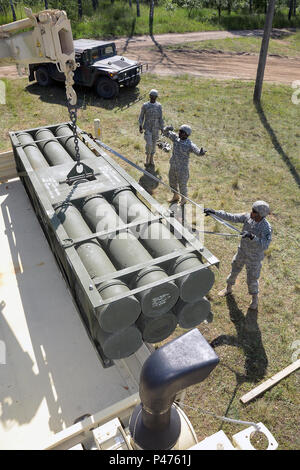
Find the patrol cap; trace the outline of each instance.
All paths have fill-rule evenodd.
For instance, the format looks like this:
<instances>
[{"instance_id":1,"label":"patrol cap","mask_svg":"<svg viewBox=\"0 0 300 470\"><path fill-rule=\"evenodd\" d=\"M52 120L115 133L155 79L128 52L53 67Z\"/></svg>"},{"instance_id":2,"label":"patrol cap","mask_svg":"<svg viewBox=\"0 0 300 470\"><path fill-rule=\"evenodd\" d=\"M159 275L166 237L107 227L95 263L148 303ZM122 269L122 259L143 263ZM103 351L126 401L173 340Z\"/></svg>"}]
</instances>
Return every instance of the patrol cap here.
<instances>
[{"instance_id":1,"label":"patrol cap","mask_svg":"<svg viewBox=\"0 0 300 470\"><path fill-rule=\"evenodd\" d=\"M269 205L265 201L259 200L255 202L254 201L252 208L253 209L262 217L266 217L270 212Z\"/></svg>"},{"instance_id":2,"label":"patrol cap","mask_svg":"<svg viewBox=\"0 0 300 470\"><path fill-rule=\"evenodd\" d=\"M185 124L181 126L180 127L179 131L180 130L184 132L189 136L190 135L192 131L191 127Z\"/></svg>"}]
</instances>

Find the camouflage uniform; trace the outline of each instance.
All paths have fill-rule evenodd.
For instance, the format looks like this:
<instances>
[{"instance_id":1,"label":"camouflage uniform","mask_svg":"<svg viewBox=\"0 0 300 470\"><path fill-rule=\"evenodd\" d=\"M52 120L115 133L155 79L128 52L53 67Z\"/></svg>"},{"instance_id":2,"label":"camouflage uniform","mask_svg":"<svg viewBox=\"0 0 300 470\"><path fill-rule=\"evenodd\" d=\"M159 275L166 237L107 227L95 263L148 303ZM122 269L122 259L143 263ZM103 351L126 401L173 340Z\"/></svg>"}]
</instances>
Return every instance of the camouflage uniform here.
<instances>
[{"instance_id":1,"label":"camouflage uniform","mask_svg":"<svg viewBox=\"0 0 300 470\"><path fill-rule=\"evenodd\" d=\"M149 102L145 102L142 106L139 118L139 124L144 130L144 138L146 142L146 154L153 156L155 153L156 145L159 135L159 130L163 131L164 124L162 114L162 108L161 104L157 102L153 103Z\"/></svg>"},{"instance_id":2,"label":"camouflage uniform","mask_svg":"<svg viewBox=\"0 0 300 470\"><path fill-rule=\"evenodd\" d=\"M183 196L187 196L188 192L187 187L189 176L189 156L191 152L197 155L204 155L203 149L199 149L188 137L186 140L181 140L175 132L168 130L164 130L164 135L169 138L173 141L173 147L172 156L170 160L169 179L169 184L171 188L177 191L179 186L179 191Z\"/></svg>"},{"instance_id":3,"label":"camouflage uniform","mask_svg":"<svg viewBox=\"0 0 300 470\"><path fill-rule=\"evenodd\" d=\"M268 247L271 241L272 235L272 229L270 224L264 217L258 222L256 222L251 218L249 213L233 214L220 210L221 211L214 211L217 216L227 221L231 222L244 223L242 231L246 231L251 233L255 236L252 240L248 238L242 238L237 252L233 258L232 263L232 269L230 274L227 279L227 284L230 286L234 285L236 279L245 264L246 267L248 290L251 295L259 293L259 280L262 263L264 256L264 252Z\"/></svg>"}]
</instances>

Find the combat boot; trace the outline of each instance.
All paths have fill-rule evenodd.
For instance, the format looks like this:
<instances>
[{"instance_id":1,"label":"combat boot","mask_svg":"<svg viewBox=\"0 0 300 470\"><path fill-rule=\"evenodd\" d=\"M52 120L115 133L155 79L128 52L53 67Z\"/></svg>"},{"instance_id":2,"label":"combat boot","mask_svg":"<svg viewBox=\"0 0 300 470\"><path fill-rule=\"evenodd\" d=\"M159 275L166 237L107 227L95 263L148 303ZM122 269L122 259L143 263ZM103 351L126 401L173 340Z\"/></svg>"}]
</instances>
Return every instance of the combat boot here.
<instances>
[{"instance_id":1,"label":"combat boot","mask_svg":"<svg viewBox=\"0 0 300 470\"><path fill-rule=\"evenodd\" d=\"M228 284L227 285L227 286L218 293L218 296L222 297L232 294L232 285Z\"/></svg>"},{"instance_id":2,"label":"combat boot","mask_svg":"<svg viewBox=\"0 0 300 470\"><path fill-rule=\"evenodd\" d=\"M180 199L179 195L175 193L174 192L172 199L171 199L167 201L171 203L175 202L174 203L179 201Z\"/></svg>"}]
</instances>

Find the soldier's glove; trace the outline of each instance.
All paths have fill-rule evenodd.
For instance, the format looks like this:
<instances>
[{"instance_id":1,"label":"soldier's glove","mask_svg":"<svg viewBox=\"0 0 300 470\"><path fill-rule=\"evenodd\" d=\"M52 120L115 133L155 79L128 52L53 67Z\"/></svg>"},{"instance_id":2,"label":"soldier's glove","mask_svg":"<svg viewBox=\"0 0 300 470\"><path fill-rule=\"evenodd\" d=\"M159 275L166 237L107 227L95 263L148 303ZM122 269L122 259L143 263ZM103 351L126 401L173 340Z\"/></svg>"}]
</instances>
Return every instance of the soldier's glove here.
<instances>
[{"instance_id":1,"label":"soldier's glove","mask_svg":"<svg viewBox=\"0 0 300 470\"><path fill-rule=\"evenodd\" d=\"M204 208L204 210L205 216L209 216L211 214L215 214L215 210L207 208Z\"/></svg>"},{"instance_id":2,"label":"soldier's glove","mask_svg":"<svg viewBox=\"0 0 300 470\"><path fill-rule=\"evenodd\" d=\"M241 233L242 237L243 238L248 238L252 240L254 238L254 234L252 234L252 233L248 231L245 231Z\"/></svg>"},{"instance_id":3,"label":"soldier's glove","mask_svg":"<svg viewBox=\"0 0 300 470\"><path fill-rule=\"evenodd\" d=\"M139 128L139 132L142 133L143 133L143 130L141 125Z\"/></svg>"},{"instance_id":4,"label":"soldier's glove","mask_svg":"<svg viewBox=\"0 0 300 470\"><path fill-rule=\"evenodd\" d=\"M207 151L201 147L200 152L200 156L206 155L205 154Z\"/></svg>"},{"instance_id":5,"label":"soldier's glove","mask_svg":"<svg viewBox=\"0 0 300 470\"><path fill-rule=\"evenodd\" d=\"M164 133L165 132L169 131L173 131L174 129L172 125L168 126L166 126L164 127L162 132Z\"/></svg>"}]
</instances>

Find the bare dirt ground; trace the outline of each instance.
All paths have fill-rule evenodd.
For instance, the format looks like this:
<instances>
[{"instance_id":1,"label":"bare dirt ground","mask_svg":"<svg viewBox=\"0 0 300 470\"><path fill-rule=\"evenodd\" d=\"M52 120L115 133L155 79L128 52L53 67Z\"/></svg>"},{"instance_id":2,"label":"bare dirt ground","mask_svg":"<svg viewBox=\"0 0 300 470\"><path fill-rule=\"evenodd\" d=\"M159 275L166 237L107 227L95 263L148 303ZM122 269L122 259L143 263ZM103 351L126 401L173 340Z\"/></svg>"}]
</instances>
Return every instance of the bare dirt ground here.
<instances>
[{"instance_id":1,"label":"bare dirt ground","mask_svg":"<svg viewBox=\"0 0 300 470\"><path fill-rule=\"evenodd\" d=\"M181 45L185 42L238 37L262 36L262 30L253 31L237 31L233 32L221 31L199 32L179 34L171 34L157 35L153 37L145 36L118 39L116 42L119 54L123 54L131 58L148 64L148 72L166 75L190 74L207 78L228 79L255 80L258 62L258 55L246 53L224 53L217 51L211 51L186 49ZM294 80L300 80L300 58L292 58L273 56L268 56L264 79L268 82L286 84L290 85ZM0 77L18 78L18 74L15 65L6 65L0 68ZM165 50L166 45L181 44L180 48L173 50ZM276 30L272 32L276 35Z\"/></svg>"}]
</instances>

